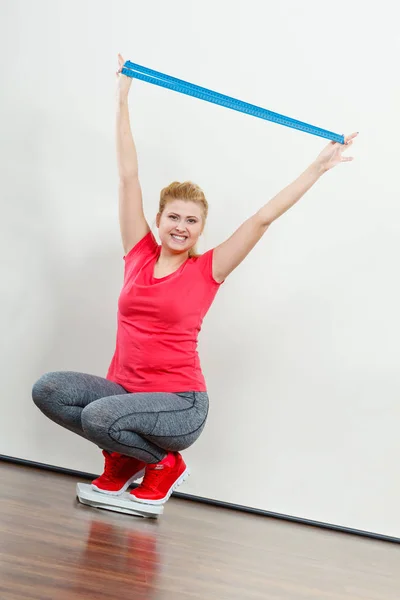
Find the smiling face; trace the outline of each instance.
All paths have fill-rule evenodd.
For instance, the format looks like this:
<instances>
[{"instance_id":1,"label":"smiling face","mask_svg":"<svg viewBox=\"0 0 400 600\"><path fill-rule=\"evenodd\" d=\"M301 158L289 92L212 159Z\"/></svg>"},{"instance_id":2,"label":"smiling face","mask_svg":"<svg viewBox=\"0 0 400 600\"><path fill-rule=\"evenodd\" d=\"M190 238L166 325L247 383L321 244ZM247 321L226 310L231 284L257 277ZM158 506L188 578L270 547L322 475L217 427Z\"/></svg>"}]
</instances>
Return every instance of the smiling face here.
<instances>
[{"instance_id":1,"label":"smiling face","mask_svg":"<svg viewBox=\"0 0 400 600\"><path fill-rule=\"evenodd\" d=\"M157 225L162 246L167 249L172 253L178 253L187 252L194 247L204 228L204 218L201 204L192 201L178 200L174 199L167 202L162 213L157 215Z\"/></svg>"}]
</instances>

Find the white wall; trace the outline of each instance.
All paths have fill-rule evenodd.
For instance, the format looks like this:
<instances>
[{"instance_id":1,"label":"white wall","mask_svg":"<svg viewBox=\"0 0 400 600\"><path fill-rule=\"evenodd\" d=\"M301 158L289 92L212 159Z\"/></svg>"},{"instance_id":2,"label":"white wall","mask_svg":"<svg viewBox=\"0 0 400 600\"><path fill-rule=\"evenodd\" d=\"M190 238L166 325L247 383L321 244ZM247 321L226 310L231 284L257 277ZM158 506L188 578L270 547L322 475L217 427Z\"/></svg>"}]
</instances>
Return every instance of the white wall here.
<instances>
[{"instance_id":1,"label":"white wall","mask_svg":"<svg viewBox=\"0 0 400 600\"><path fill-rule=\"evenodd\" d=\"M397 58L400 50L394 4L337 1L331 6L317 0L281 2L246 1L99 2L2 0L1 7L1 156L1 392L0 453L89 472L100 472L103 459L94 446L48 421L34 406L30 396L32 383L47 370L76 370L104 375L114 348L117 300L122 282L123 260L118 226L114 140L114 75L117 51L135 62L340 133L361 131L354 153L356 160L327 174L298 205L275 222L259 245L222 288L203 328L200 349L212 404L208 426L198 443L185 453L194 474L182 491L210 498L400 537L399 493L400 417L399 337L400 333L398 143L399 138ZM131 98L132 121L139 155L146 214L153 223L160 189L173 180L193 179L204 188L212 205L203 249L219 243L272 196L302 172L324 146L326 141L134 80Z\"/></svg>"}]
</instances>

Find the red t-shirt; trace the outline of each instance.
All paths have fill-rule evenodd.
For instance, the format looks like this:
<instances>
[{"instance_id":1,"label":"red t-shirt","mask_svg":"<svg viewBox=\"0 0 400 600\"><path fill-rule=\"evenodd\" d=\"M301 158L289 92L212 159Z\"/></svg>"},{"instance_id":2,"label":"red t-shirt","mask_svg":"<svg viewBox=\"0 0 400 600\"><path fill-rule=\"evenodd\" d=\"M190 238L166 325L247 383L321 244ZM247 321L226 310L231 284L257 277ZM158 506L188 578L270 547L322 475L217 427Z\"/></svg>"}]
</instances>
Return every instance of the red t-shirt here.
<instances>
[{"instance_id":1,"label":"red t-shirt","mask_svg":"<svg viewBox=\"0 0 400 600\"><path fill-rule=\"evenodd\" d=\"M161 392L206 391L206 386L197 351L197 340L204 317L209 309L220 286L212 277L212 263L213 249L197 258L188 258L174 273L159 279L153 277L154 266L162 250L151 232L138 242L124 258L125 262L124 281L118 304L116 348L106 378L118 383L130 392L155 391Z\"/></svg>"}]
</instances>

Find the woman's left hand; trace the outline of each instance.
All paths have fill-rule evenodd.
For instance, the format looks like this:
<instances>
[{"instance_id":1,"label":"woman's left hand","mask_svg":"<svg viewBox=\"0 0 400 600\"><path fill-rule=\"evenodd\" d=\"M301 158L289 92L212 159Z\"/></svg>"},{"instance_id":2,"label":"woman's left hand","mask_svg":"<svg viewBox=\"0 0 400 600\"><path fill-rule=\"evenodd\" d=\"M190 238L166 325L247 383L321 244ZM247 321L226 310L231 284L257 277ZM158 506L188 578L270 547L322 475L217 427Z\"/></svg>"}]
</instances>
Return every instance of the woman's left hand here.
<instances>
[{"instance_id":1,"label":"woman's left hand","mask_svg":"<svg viewBox=\"0 0 400 600\"><path fill-rule=\"evenodd\" d=\"M316 160L319 166L323 171L327 171L336 166L337 164L345 162L349 162L353 160L353 157L347 157L342 155L353 143L354 138L358 136L358 131L345 137L345 143L341 144L337 142L330 142L318 156Z\"/></svg>"}]
</instances>

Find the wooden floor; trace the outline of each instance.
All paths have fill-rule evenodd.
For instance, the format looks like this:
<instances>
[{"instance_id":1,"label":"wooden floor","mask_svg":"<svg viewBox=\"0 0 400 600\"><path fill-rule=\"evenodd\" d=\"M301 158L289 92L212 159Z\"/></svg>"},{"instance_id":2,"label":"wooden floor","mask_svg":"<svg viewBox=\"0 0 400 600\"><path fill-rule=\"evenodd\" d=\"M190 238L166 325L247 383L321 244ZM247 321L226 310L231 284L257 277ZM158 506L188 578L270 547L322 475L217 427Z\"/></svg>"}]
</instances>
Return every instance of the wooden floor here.
<instances>
[{"instance_id":1,"label":"wooden floor","mask_svg":"<svg viewBox=\"0 0 400 600\"><path fill-rule=\"evenodd\" d=\"M400 600L400 546L294 524L172 498L166 506L164 515L156 522L95 509L77 503L75 496L76 479L68 476L0 462L0 600L114 600L125 599L180 600L186 599L219 600L302 600L307 599L330 600Z\"/></svg>"}]
</instances>

